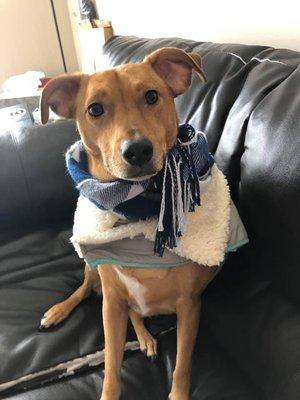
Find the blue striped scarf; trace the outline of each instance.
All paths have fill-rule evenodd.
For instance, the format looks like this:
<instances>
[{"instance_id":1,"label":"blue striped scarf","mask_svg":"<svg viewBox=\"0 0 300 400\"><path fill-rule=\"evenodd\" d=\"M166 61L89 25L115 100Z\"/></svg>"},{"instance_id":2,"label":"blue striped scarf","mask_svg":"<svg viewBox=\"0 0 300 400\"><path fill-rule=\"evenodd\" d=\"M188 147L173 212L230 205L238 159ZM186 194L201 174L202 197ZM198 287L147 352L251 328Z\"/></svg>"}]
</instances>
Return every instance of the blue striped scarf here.
<instances>
[{"instance_id":1,"label":"blue striped scarf","mask_svg":"<svg viewBox=\"0 0 300 400\"><path fill-rule=\"evenodd\" d=\"M200 205L200 181L206 178L215 160L209 152L205 136L200 132L196 133L192 126L186 124L179 126L177 142L168 152L164 167L159 173L152 177L142 181L130 181L121 179L109 182L104 182L92 176L88 171L87 155L81 141L76 142L66 153L66 162L68 171L81 195L86 197L102 210L108 210L117 214L122 218L130 221L145 220L152 217L158 217L158 223L154 247L154 253L162 257L165 246L172 248L176 247L179 239L184 230L186 213L194 211L196 205Z\"/></svg>"}]
</instances>

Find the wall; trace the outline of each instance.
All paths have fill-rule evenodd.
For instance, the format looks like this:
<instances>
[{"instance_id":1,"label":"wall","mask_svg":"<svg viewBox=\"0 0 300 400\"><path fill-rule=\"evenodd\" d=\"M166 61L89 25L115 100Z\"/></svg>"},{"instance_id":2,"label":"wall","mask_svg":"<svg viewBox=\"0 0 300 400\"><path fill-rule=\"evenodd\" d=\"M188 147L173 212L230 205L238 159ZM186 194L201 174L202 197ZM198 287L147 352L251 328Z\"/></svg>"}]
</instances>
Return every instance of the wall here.
<instances>
[{"instance_id":1,"label":"wall","mask_svg":"<svg viewBox=\"0 0 300 400\"><path fill-rule=\"evenodd\" d=\"M78 0L67 0L69 18L71 25L72 34L73 42L75 47L76 55L78 66L78 70L82 70L82 57L79 38L78 31L78 22L80 18L79 7L79 5Z\"/></svg>"},{"instance_id":2,"label":"wall","mask_svg":"<svg viewBox=\"0 0 300 400\"><path fill-rule=\"evenodd\" d=\"M51 6L50 0L0 0L0 92L2 82L10 76L23 73L29 70L33 70L44 71L47 76L54 76L64 72L64 68ZM55 8L60 31L65 58L68 71L73 71L78 69L78 65L72 36L67 3L65 0L54 0Z\"/></svg>"},{"instance_id":3,"label":"wall","mask_svg":"<svg viewBox=\"0 0 300 400\"><path fill-rule=\"evenodd\" d=\"M0 70L0 84L7 78L12 75L24 73L28 70L46 71L50 75L63 72L63 66L61 58L59 46L57 40L54 22L52 19L52 12L50 4L47 0L40 1L34 0L10 0L8 1L0 0L0 55L1 59Z\"/></svg>"},{"instance_id":4,"label":"wall","mask_svg":"<svg viewBox=\"0 0 300 400\"><path fill-rule=\"evenodd\" d=\"M221 1L211 0L187 0L183 1L175 0L96 0L100 18L111 19L116 34L129 35L135 35L143 37L178 36L203 41L224 42L267 45L277 47L288 48L300 51L300 0L273 1L269 0L252 0L248 1L226 0Z\"/></svg>"},{"instance_id":5,"label":"wall","mask_svg":"<svg viewBox=\"0 0 300 400\"><path fill-rule=\"evenodd\" d=\"M53 0L59 30L66 66L68 72L78 71L79 67L75 45L73 36L70 16L70 12L68 6L68 1L64 0Z\"/></svg>"},{"instance_id":6,"label":"wall","mask_svg":"<svg viewBox=\"0 0 300 400\"><path fill-rule=\"evenodd\" d=\"M88 29L86 25L81 20L78 0L68 0L69 16L71 23L73 35L73 41L75 45L79 69L85 73L92 73L99 68L102 69L103 63L103 58L101 53L101 49L105 42L104 32L103 29Z\"/></svg>"}]
</instances>

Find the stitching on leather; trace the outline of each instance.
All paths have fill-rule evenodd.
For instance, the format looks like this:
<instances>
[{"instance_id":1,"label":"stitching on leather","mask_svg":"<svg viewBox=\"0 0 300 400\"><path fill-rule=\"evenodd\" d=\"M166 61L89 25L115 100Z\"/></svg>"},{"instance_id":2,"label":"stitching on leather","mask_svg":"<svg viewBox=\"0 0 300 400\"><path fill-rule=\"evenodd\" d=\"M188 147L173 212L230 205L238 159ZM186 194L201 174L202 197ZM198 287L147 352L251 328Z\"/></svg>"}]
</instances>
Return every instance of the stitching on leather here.
<instances>
[{"instance_id":1,"label":"stitching on leather","mask_svg":"<svg viewBox=\"0 0 300 400\"><path fill-rule=\"evenodd\" d=\"M62 378L78 374L81 368L86 367L88 371L93 367L99 366L104 364L104 356L105 346L103 349L101 350L60 363L52 367L25 375L14 380L6 382L0 384L0 393L10 390L15 390L13 388L21 384L23 388L29 385L30 390L31 389L35 388L41 384L50 383L46 376L51 373L57 373L57 375L49 378L51 382L59 382ZM126 355L131 351L135 351L140 348L139 341L129 341L131 342L126 342L124 351ZM176 325L171 327L154 335L157 338L162 336L176 329ZM30 383L35 381L37 383L30 386ZM45 379L43 380L37 380L37 378Z\"/></svg>"},{"instance_id":2,"label":"stitching on leather","mask_svg":"<svg viewBox=\"0 0 300 400\"><path fill-rule=\"evenodd\" d=\"M245 60L240 56L234 53L228 52L230 53L226 53L233 56L236 58L238 58L245 66L247 64Z\"/></svg>"},{"instance_id":3,"label":"stitching on leather","mask_svg":"<svg viewBox=\"0 0 300 400\"><path fill-rule=\"evenodd\" d=\"M280 61L274 60L272 60L268 58L262 59L257 58L259 57L254 57L249 61L255 60L261 63L264 62L276 63L279 64L290 67L291 66Z\"/></svg>"},{"instance_id":4,"label":"stitching on leather","mask_svg":"<svg viewBox=\"0 0 300 400\"><path fill-rule=\"evenodd\" d=\"M273 60L268 58L261 59L257 57L253 57L249 60L252 61L254 60L259 62L260 63L267 62L279 64L290 67L291 66L283 62L277 60ZM247 65L247 62L240 56L234 53L230 52L229 52L225 54L227 54L232 56L238 59L245 65Z\"/></svg>"}]
</instances>

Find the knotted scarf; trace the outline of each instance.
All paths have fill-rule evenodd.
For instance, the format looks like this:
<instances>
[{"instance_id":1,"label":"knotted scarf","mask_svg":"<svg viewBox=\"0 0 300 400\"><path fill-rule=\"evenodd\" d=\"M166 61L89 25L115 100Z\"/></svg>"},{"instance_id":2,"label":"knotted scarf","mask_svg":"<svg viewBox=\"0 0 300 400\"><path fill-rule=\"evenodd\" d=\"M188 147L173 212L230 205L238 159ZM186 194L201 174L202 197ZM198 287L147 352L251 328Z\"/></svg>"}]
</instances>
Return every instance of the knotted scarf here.
<instances>
[{"instance_id":1,"label":"knotted scarf","mask_svg":"<svg viewBox=\"0 0 300 400\"><path fill-rule=\"evenodd\" d=\"M158 217L158 223L154 245L154 253L162 257L165 246L172 249L178 245L178 240L184 232L187 212L193 212L196 206L200 206L200 181L206 179L214 162L213 156L209 153L205 135L201 132L196 132L190 124L179 125L176 143L167 153L163 169L155 175L142 181L134 181L119 179L115 181L105 182L94 177L88 171L87 155L81 140L77 142L66 152L66 162L68 171L81 195L86 197L102 210L114 212L124 219L131 221L145 220L152 217Z\"/></svg>"}]
</instances>

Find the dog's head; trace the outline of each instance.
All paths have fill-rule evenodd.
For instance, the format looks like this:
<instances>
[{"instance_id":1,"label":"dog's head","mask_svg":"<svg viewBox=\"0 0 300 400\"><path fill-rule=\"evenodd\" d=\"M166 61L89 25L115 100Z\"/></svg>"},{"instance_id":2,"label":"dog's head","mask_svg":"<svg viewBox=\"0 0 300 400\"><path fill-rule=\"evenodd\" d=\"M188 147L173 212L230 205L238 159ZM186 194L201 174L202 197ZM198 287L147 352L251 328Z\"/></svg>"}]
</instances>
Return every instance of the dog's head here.
<instances>
[{"instance_id":1,"label":"dog's head","mask_svg":"<svg viewBox=\"0 0 300 400\"><path fill-rule=\"evenodd\" d=\"M178 124L174 101L175 97L185 92L189 88L193 69L205 81L205 77L201 67L200 57L195 54L189 54L179 49L170 47L157 50L145 58L143 62L136 64L126 64L110 70L89 75L79 73L62 75L50 81L43 90L41 101L41 114L42 124L47 122L50 108L57 114L63 117L75 119L85 148L88 155L89 170L95 176L104 180L113 180L118 179L137 180L156 173L162 169L166 153L174 144L176 140Z\"/></svg>"}]
</instances>

